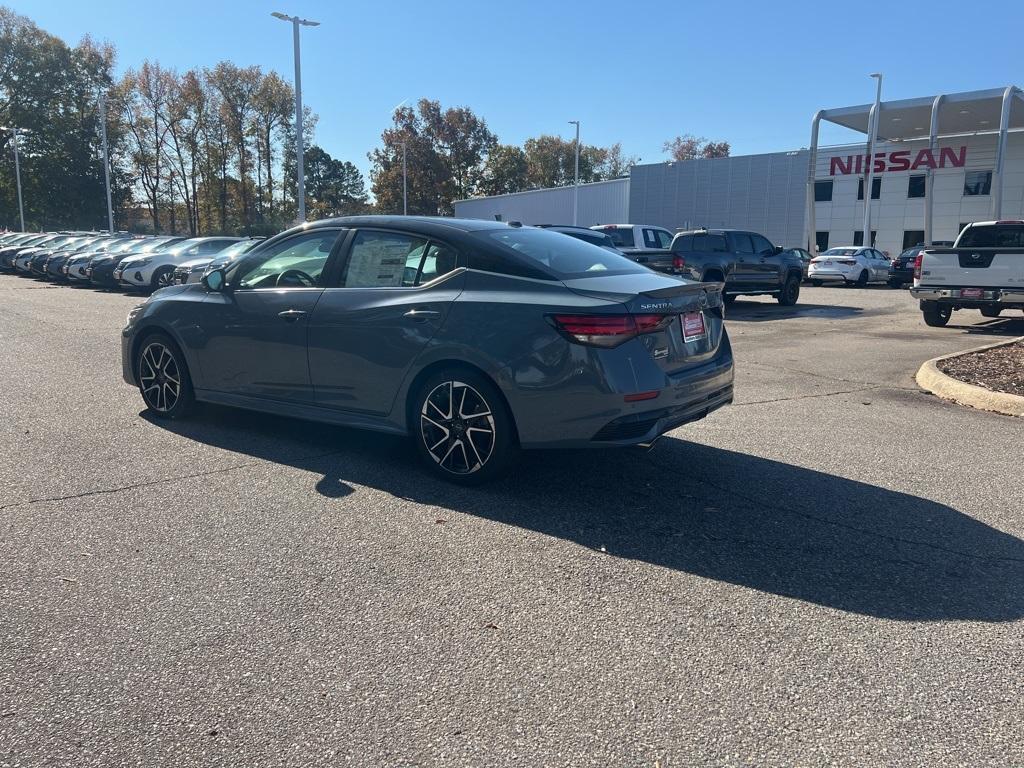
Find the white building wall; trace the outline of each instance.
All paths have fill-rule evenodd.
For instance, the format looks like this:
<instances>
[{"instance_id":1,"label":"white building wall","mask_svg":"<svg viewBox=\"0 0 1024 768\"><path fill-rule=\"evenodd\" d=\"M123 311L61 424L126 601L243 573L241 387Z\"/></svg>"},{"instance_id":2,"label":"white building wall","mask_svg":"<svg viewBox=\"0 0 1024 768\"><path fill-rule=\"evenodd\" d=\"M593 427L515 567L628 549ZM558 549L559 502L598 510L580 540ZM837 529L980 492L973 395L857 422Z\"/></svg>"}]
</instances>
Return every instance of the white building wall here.
<instances>
[{"instance_id":1,"label":"white building wall","mask_svg":"<svg viewBox=\"0 0 1024 768\"><path fill-rule=\"evenodd\" d=\"M995 171L996 135L987 134L942 138L937 142L936 157L940 156L942 147L967 147L964 168L948 167L934 169L933 240L955 240L963 223L994 218L993 194L981 196L964 196L965 174L971 171ZM820 181L831 179L833 183L832 202L815 202L816 232L829 232L828 246L851 245L856 232L862 231L865 201L857 200L859 175L830 175L831 157L865 154L865 144L820 148L815 178ZM924 168L904 171L886 171L875 175L881 178L880 199L871 201L871 227L876 233L876 247L891 254L899 253L903 245L904 233L924 230L925 198L908 198L909 176L926 172ZM1007 156L1004 166L1004 192L1002 218L1024 219L1024 133L1016 132L1008 135ZM876 152L908 150L912 160L919 150L928 146L927 139L879 144ZM999 180L993 176L992 193Z\"/></svg>"},{"instance_id":2,"label":"white building wall","mask_svg":"<svg viewBox=\"0 0 1024 768\"><path fill-rule=\"evenodd\" d=\"M574 188L570 186L535 190L512 194L456 201L454 205L456 217L494 220L497 215L504 221L519 221L527 225L550 224L571 225L573 221L573 198ZM578 222L580 226L614 223L625 223L629 221L629 178L624 178L579 185Z\"/></svg>"}]
</instances>

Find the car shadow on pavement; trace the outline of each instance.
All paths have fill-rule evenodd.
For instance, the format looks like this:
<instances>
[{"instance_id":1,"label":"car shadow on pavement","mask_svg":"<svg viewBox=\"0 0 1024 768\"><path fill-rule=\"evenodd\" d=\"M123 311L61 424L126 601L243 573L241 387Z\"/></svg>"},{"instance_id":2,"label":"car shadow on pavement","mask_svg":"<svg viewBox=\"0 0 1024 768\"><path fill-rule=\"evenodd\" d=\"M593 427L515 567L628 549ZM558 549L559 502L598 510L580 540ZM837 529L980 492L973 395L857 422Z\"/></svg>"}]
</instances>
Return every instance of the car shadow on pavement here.
<instances>
[{"instance_id":1,"label":"car shadow on pavement","mask_svg":"<svg viewBox=\"0 0 1024 768\"><path fill-rule=\"evenodd\" d=\"M1010 315L969 324L957 323L958 313L954 313L947 328L951 330L958 330L968 334L1001 336L1012 337L1024 336L1024 315Z\"/></svg>"},{"instance_id":2,"label":"car shadow on pavement","mask_svg":"<svg viewBox=\"0 0 1024 768\"><path fill-rule=\"evenodd\" d=\"M354 496L357 503L338 506L338 514L358 514L361 486L436 508L423 511L434 522L438 507L572 541L591 550L849 612L887 619L918 621L953 620L1003 622L1024 618L1024 542L941 503L784 463L671 438L662 439L651 451L615 450L528 452L511 476L482 488L464 488L436 480L419 469L408 441L399 438L206 405L185 422L152 422L187 439L320 475L314 491L331 500Z\"/></svg>"},{"instance_id":3,"label":"car shadow on pavement","mask_svg":"<svg viewBox=\"0 0 1024 768\"><path fill-rule=\"evenodd\" d=\"M755 322L810 317L832 319L844 319L864 315L864 310L858 307L800 303L786 308L774 302L770 303L749 301L738 299L726 308L726 322Z\"/></svg>"}]
</instances>

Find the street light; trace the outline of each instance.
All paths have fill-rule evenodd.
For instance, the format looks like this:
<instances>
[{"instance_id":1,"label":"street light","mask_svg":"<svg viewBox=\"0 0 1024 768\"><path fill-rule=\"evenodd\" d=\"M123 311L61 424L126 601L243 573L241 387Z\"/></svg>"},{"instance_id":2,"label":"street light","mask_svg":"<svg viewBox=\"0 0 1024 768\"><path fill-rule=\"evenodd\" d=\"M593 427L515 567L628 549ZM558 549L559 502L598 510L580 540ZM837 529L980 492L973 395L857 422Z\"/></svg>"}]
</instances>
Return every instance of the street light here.
<instances>
[{"instance_id":1,"label":"street light","mask_svg":"<svg viewBox=\"0 0 1024 768\"><path fill-rule=\"evenodd\" d=\"M291 16L278 12L272 12L272 16L281 20L291 22L293 26L293 38L295 73L295 105L297 180L297 191L298 219L300 223L305 221L303 128L302 115L301 83L300 42L300 26L319 26L319 22L302 19L296 16Z\"/></svg>"},{"instance_id":2,"label":"street light","mask_svg":"<svg viewBox=\"0 0 1024 768\"><path fill-rule=\"evenodd\" d=\"M18 127L10 127L0 126L0 130L7 130L11 131L13 139L13 148L15 164L17 193L20 219L21 231L25 232L25 224L22 197L22 191L20 175L20 164L18 148Z\"/></svg>"},{"instance_id":3,"label":"street light","mask_svg":"<svg viewBox=\"0 0 1024 768\"><path fill-rule=\"evenodd\" d=\"M871 240L871 194L873 182L874 148L880 120L880 102L883 74L879 73L870 73L870 77L876 79L877 83L874 105L869 116L869 131L867 165L864 184L864 197L865 203L862 238L862 246L873 248L874 244Z\"/></svg>"},{"instance_id":4,"label":"street light","mask_svg":"<svg viewBox=\"0 0 1024 768\"><path fill-rule=\"evenodd\" d=\"M576 126L575 147L574 189L573 202L573 226L578 225L578 204L579 182L580 135L580 121L576 120L567 122Z\"/></svg>"},{"instance_id":5,"label":"street light","mask_svg":"<svg viewBox=\"0 0 1024 768\"><path fill-rule=\"evenodd\" d=\"M113 234L114 230L109 168L109 160L108 145L106 127L106 94L100 93L99 98L100 126L102 143L105 183L106 198L108 213L108 233Z\"/></svg>"}]
</instances>

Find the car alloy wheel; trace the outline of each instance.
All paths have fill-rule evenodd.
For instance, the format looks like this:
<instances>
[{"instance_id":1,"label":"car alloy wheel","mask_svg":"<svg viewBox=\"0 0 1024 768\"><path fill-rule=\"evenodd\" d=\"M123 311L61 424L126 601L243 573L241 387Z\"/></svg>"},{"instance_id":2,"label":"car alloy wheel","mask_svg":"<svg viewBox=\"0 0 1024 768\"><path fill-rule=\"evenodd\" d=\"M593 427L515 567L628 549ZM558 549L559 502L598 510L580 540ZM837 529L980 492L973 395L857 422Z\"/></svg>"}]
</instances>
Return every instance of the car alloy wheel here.
<instances>
[{"instance_id":1,"label":"car alloy wheel","mask_svg":"<svg viewBox=\"0 0 1024 768\"><path fill-rule=\"evenodd\" d=\"M182 376L175 354L158 340L147 344L140 357L139 370L140 388L147 405L152 409L160 413L168 413L174 409L182 396Z\"/></svg>"},{"instance_id":2,"label":"car alloy wheel","mask_svg":"<svg viewBox=\"0 0 1024 768\"><path fill-rule=\"evenodd\" d=\"M154 280L155 288L158 289L170 286L174 284L173 275L173 269L169 268L163 268L155 275Z\"/></svg>"},{"instance_id":3,"label":"car alloy wheel","mask_svg":"<svg viewBox=\"0 0 1024 768\"><path fill-rule=\"evenodd\" d=\"M436 385L424 399L420 414L420 428L423 445L438 467L454 475L471 475L483 469L491 458L496 444L497 432L493 409L481 393L466 382L452 380Z\"/></svg>"}]
</instances>

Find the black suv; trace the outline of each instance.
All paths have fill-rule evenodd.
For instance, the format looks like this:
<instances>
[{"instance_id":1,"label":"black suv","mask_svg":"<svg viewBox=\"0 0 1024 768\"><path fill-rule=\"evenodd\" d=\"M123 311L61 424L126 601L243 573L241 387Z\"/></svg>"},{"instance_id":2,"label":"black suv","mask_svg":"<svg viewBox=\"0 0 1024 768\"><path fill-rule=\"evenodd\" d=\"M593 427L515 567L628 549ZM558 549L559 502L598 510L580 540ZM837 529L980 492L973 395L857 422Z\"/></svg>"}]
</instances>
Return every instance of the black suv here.
<instances>
[{"instance_id":1,"label":"black suv","mask_svg":"<svg viewBox=\"0 0 1024 768\"><path fill-rule=\"evenodd\" d=\"M790 251L774 245L765 237L755 232L729 229L700 229L679 232L674 237L671 246L676 274L705 282L725 282L725 301L730 302L740 295L772 295L784 306L794 305L798 300L803 273L801 260Z\"/></svg>"}]
</instances>

